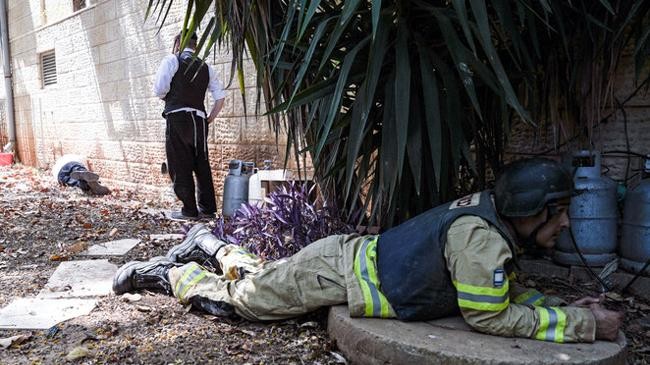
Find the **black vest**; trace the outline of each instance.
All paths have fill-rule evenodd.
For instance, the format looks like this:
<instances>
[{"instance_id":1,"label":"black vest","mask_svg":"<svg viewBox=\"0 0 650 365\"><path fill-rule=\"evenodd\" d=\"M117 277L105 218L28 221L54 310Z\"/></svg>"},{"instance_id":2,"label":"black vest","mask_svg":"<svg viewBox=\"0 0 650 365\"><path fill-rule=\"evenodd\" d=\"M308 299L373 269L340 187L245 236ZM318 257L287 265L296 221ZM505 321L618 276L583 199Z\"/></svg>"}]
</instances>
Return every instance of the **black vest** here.
<instances>
[{"instance_id":1,"label":"black vest","mask_svg":"<svg viewBox=\"0 0 650 365\"><path fill-rule=\"evenodd\" d=\"M513 243L504 224L500 222L490 196L491 191L483 191L434 208L415 217L381 234L377 244L377 261L380 290L387 298L400 320L429 320L459 313L456 290L453 285L445 263L444 251L448 229L459 216L470 215L481 217L497 228L508 243L514 255Z\"/></svg>"},{"instance_id":2,"label":"black vest","mask_svg":"<svg viewBox=\"0 0 650 365\"><path fill-rule=\"evenodd\" d=\"M177 56L179 65L178 69L171 81L170 90L164 98L165 106L163 116L174 110L185 107L190 107L205 112L204 100L206 91L209 81L209 73L207 65L199 58L195 59L192 65L193 56L191 52L186 51ZM198 73L195 72L198 68Z\"/></svg>"}]
</instances>

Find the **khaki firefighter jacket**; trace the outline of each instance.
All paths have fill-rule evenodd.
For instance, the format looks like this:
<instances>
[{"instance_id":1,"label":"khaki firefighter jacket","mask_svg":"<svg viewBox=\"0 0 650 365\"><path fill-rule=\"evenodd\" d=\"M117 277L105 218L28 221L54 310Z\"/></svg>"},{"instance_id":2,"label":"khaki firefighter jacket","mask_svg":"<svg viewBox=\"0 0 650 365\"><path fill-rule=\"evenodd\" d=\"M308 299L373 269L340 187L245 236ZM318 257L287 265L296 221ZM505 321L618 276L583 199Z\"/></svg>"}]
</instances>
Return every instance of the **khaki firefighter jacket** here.
<instances>
[{"instance_id":1,"label":"khaki firefighter jacket","mask_svg":"<svg viewBox=\"0 0 650 365\"><path fill-rule=\"evenodd\" d=\"M507 275L504 270L505 265L513 258L513 253L504 239L498 231L484 220L475 216L463 216L454 221L447 233L447 242L444 253L452 281L458 292L458 304L465 321L474 328L485 333L503 336L525 337L554 342L594 342L596 329L595 318L588 308L557 306L562 302L554 297L546 297L538 291L526 289L514 283L514 274Z\"/></svg>"}]
</instances>

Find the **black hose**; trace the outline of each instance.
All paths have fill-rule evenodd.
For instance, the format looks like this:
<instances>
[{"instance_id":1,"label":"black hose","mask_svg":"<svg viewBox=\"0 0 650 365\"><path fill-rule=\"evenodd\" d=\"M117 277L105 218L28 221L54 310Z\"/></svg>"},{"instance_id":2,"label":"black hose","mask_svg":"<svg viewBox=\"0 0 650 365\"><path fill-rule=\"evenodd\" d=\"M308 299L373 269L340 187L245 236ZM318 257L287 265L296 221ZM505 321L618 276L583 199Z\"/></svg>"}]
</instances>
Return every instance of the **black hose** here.
<instances>
[{"instance_id":1,"label":"black hose","mask_svg":"<svg viewBox=\"0 0 650 365\"><path fill-rule=\"evenodd\" d=\"M607 292L611 290L604 280L601 279L592 269L587 262L579 248L575 239L572 228L568 227L571 239L571 241L579 257L583 264L588 270L591 275L599 282L604 290L603 292Z\"/></svg>"},{"instance_id":2,"label":"black hose","mask_svg":"<svg viewBox=\"0 0 650 365\"><path fill-rule=\"evenodd\" d=\"M621 291L621 294L625 293L628 289L639 277L647 269L650 264L650 258L648 258L648 259L643 267L626 285Z\"/></svg>"}]
</instances>

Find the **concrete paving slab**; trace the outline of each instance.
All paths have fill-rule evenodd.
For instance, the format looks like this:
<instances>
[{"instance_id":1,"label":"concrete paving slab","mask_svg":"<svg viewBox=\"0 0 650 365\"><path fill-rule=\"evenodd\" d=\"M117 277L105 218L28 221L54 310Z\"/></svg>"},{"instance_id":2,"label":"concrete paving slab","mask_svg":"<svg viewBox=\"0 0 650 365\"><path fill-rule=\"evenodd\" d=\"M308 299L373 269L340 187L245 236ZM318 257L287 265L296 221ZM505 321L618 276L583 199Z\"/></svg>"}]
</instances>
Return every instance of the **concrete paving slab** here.
<instances>
[{"instance_id":1,"label":"concrete paving slab","mask_svg":"<svg viewBox=\"0 0 650 365\"><path fill-rule=\"evenodd\" d=\"M0 329L46 329L66 320L80 316L89 314L95 307L97 299L81 299L77 298L69 299L46 299L38 298L20 298L13 301L6 307L0 310Z\"/></svg>"},{"instance_id":2,"label":"concrete paving slab","mask_svg":"<svg viewBox=\"0 0 650 365\"><path fill-rule=\"evenodd\" d=\"M112 280L114 275L117 270L117 266L105 260L89 260L62 262L50 278L37 297L40 298L61 298L82 297L99 296L108 295L112 290Z\"/></svg>"},{"instance_id":3,"label":"concrete paving slab","mask_svg":"<svg viewBox=\"0 0 650 365\"><path fill-rule=\"evenodd\" d=\"M141 242L139 239L121 239L102 243L91 246L85 251L79 254L85 256L123 256L134 247Z\"/></svg>"},{"instance_id":4,"label":"concrete paving slab","mask_svg":"<svg viewBox=\"0 0 650 365\"><path fill-rule=\"evenodd\" d=\"M618 364L625 364L625 351L626 341L621 331L617 342L608 342L598 341L592 344L559 344L527 339L492 336L479 333L470 329L460 317L449 318L428 322L404 322L396 320L365 318L350 318L347 306L336 306L329 309L328 332L351 363L360 364L443 364L447 365L510 364L524 365L529 364L597 364L601 365Z\"/></svg>"}]
</instances>

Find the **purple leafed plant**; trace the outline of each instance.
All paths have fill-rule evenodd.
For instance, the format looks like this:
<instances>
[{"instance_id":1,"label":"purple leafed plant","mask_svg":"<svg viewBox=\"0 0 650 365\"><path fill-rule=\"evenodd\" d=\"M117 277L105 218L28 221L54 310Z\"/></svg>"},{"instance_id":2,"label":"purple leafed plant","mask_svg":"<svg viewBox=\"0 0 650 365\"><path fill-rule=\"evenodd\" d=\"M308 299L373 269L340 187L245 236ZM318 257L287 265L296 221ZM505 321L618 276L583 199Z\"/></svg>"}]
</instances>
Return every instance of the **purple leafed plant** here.
<instances>
[{"instance_id":1,"label":"purple leafed plant","mask_svg":"<svg viewBox=\"0 0 650 365\"><path fill-rule=\"evenodd\" d=\"M228 221L218 217L216 227L212 230L216 236L225 241L246 247L251 252L267 260L273 260L293 255L302 248L318 239L335 234L346 234L354 232L353 227L345 223L339 216L337 210L330 207L317 208L310 197L316 185L300 184L292 182L288 185L281 187L265 198L265 205L261 207L245 203Z\"/></svg>"}]
</instances>

